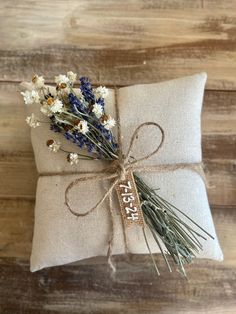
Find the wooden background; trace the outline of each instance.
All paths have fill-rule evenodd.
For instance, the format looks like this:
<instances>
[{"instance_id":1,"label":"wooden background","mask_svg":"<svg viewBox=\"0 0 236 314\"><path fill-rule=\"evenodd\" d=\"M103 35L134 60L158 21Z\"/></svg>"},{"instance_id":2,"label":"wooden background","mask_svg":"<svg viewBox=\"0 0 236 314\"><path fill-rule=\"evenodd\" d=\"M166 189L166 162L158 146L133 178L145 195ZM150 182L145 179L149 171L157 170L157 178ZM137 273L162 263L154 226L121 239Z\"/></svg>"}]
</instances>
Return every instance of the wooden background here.
<instances>
[{"instance_id":1,"label":"wooden background","mask_svg":"<svg viewBox=\"0 0 236 314\"><path fill-rule=\"evenodd\" d=\"M36 313L100 313L104 314L127 313L133 314L144 313L236 313L236 175L236 0L145 0L129 1L96 0L92 1L78 0L40 0L0 0L0 313L19 314ZM24 109L18 93L18 83L23 80L29 80L33 73L44 74L49 83L56 74L71 70L90 77L95 84L120 85L155 82L203 71L208 73L204 105L202 129L203 135L203 153L210 185L208 193L214 220L225 257L224 263L199 261L187 268L189 280L185 281L176 274L168 274L160 256L158 260L162 274L160 278L156 278L149 257L117 258L118 271L114 279L110 277L105 258L92 259L68 266L51 268L33 274L29 272L29 262L33 225L35 190L37 177L28 128L25 124Z\"/></svg>"}]
</instances>

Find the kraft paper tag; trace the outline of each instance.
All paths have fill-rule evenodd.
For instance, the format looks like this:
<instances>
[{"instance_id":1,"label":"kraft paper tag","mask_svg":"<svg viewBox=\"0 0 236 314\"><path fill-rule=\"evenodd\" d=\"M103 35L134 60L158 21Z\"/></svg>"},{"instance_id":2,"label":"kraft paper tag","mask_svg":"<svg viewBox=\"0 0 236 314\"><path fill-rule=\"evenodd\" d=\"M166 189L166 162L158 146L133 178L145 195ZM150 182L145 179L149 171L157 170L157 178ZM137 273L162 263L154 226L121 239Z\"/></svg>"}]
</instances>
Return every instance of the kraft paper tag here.
<instances>
[{"instance_id":1,"label":"kraft paper tag","mask_svg":"<svg viewBox=\"0 0 236 314\"><path fill-rule=\"evenodd\" d=\"M132 171L128 171L126 174L125 180L121 180L117 183L116 188L117 193L119 201L122 217L124 221L125 225L137 224L141 226L145 225L144 224L144 220L140 202L138 194L133 175Z\"/></svg>"}]
</instances>

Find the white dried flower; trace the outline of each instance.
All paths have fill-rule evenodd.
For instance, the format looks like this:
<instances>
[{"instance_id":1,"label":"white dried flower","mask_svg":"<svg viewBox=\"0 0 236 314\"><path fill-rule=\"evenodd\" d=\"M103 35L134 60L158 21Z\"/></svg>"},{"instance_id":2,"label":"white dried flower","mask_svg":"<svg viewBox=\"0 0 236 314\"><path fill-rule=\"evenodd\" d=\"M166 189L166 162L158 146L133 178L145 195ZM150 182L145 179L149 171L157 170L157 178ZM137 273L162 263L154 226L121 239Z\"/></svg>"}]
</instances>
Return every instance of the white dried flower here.
<instances>
[{"instance_id":1,"label":"white dried flower","mask_svg":"<svg viewBox=\"0 0 236 314\"><path fill-rule=\"evenodd\" d=\"M39 103L40 101L40 97L37 91L33 90L29 91L28 90L24 92L21 92L22 96L23 94L24 101L26 105L30 105L34 103Z\"/></svg>"},{"instance_id":2,"label":"white dried flower","mask_svg":"<svg viewBox=\"0 0 236 314\"><path fill-rule=\"evenodd\" d=\"M50 106L45 103L45 104L41 106L40 111L45 115L49 117L53 115L50 109Z\"/></svg>"},{"instance_id":3,"label":"white dried flower","mask_svg":"<svg viewBox=\"0 0 236 314\"><path fill-rule=\"evenodd\" d=\"M56 99L52 104L51 106L50 104L50 110L54 113L58 113L58 112L60 113L61 112L63 107L63 103L58 99Z\"/></svg>"},{"instance_id":4,"label":"white dried flower","mask_svg":"<svg viewBox=\"0 0 236 314\"><path fill-rule=\"evenodd\" d=\"M96 97L96 99L101 98L106 98L108 96L109 92L107 88L102 86L97 87L94 91L94 93Z\"/></svg>"},{"instance_id":5,"label":"white dried flower","mask_svg":"<svg viewBox=\"0 0 236 314\"><path fill-rule=\"evenodd\" d=\"M115 126L116 124L115 118L114 120L111 116L108 116L107 118L102 121L102 125L103 125L105 129L109 130Z\"/></svg>"},{"instance_id":6,"label":"white dried flower","mask_svg":"<svg viewBox=\"0 0 236 314\"><path fill-rule=\"evenodd\" d=\"M67 157L68 162L72 165L75 164L77 164L79 160L79 155L76 153L69 153Z\"/></svg>"},{"instance_id":7,"label":"white dried flower","mask_svg":"<svg viewBox=\"0 0 236 314\"><path fill-rule=\"evenodd\" d=\"M58 152L61 146L61 143L58 141L56 141L52 139L51 139L49 140L48 140L46 144L47 144L49 150L56 153L57 152Z\"/></svg>"},{"instance_id":8,"label":"white dried flower","mask_svg":"<svg viewBox=\"0 0 236 314\"><path fill-rule=\"evenodd\" d=\"M32 112L31 116L29 116L26 118L26 122L30 127L35 128L39 126L40 126L40 124L38 120Z\"/></svg>"},{"instance_id":9,"label":"white dried flower","mask_svg":"<svg viewBox=\"0 0 236 314\"><path fill-rule=\"evenodd\" d=\"M40 88L44 87L44 83L45 81L43 77L44 76L40 76L36 75L32 78L32 82L34 86L36 89L40 89Z\"/></svg>"},{"instance_id":10,"label":"white dried flower","mask_svg":"<svg viewBox=\"0 0 236 314\"><path fill-rule=\"evenodd\" d=\"M68 73L67 71L67 76L69 79L69 80L72 84L76 81L77 77L77 74L72 72L73 71L69 71Z\"/></svg>"},{"instance_id":11,"label":"white dried flower","mask_svg":"<svg viewBox=\"0 0 236 314\"><path fill-rule=\"evenodd\" d=\"M87 121L83 120L79 121L79 122L75 128L80 132L80 133L85 134L89 131L89 129Z\"/></svg>"},{"instance_id":12,"label":"white dried flower","mask_svg":"<svg viewBox=\"0 0 236 314\"><path fill-rule=\"evenodd\" d=\"M99 104L95 103L93 106L92 112L94 113L97 118L100 118L103 114L103 107Z\"/></svg>"},{"instance_id":13,"label":"white dried flower","mask_svg":"<svg viewBox=\"0 0 236 314\"><path fill-rule=\"evenodd\" d=\"M61 84L65 84L66 85L70 82L69 78L65 75L59 74L61 75L55 76L55 83L59 85Z\"/></svg>"}]
</instances>

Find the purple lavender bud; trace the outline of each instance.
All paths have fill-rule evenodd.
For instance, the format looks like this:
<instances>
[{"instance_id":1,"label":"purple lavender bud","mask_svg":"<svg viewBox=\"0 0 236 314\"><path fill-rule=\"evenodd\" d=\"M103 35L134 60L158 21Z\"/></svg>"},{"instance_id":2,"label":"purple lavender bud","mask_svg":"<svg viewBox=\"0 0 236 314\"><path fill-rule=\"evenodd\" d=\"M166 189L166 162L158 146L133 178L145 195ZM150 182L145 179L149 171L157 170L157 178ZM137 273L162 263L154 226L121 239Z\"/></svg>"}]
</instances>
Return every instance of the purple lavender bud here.
<instances>
[{"instance_id":1,"label":"purple lavender bud","mask_svg":"<svg viewBox=\"0 0 236 314\"><path fill-rule=\"evenodd\" d=\"M83 95L86 101L93 104L95 103L95 97L93 93L92 87L88 78L86 77L81 77L80 80L81 85L80 88Z\"/></svg>"}]
</instances>

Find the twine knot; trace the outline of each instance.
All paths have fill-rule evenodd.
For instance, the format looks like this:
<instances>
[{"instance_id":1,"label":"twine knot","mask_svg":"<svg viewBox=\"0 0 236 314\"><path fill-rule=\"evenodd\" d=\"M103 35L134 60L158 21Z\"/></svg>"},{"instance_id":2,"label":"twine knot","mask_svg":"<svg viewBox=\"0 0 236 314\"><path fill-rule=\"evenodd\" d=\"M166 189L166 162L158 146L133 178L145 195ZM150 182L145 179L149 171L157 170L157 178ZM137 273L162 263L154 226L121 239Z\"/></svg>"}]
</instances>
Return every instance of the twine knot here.
<instances>
[{"instance_id":1,"label":"twine knot","mask_svg":"<svg viewBox=\"0 0 236 314\"><path fill-rule=\"evenodd\" d=\"M113 162L111 167L113 170L117 175L117 176L121 181L125 180L127 170L128 166L123 159L120 160L118 159L114 161Z\"/></svg>"}]
</instances>

